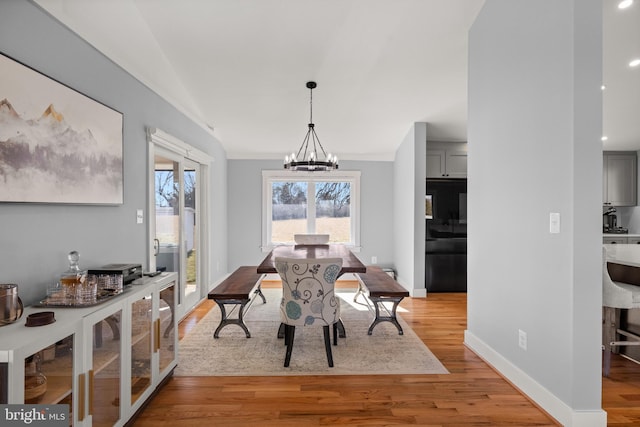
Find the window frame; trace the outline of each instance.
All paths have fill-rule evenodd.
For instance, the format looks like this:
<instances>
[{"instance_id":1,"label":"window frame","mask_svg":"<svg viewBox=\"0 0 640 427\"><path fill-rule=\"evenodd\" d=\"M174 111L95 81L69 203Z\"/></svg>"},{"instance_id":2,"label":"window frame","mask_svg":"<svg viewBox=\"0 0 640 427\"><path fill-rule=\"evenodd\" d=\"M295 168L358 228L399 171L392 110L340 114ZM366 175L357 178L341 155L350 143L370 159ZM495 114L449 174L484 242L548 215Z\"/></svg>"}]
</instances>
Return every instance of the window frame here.
<instances>
[{"instance_id":1,"label":"window frame","mask_svg":"<svg viewBox=\"0 0 640 427\"><path fill-rule=\"evenodd\" d=\"M349 182L351 187L350 203L351 235L351 242L345 243L353 252L359 252L360 248L360 171L305 172L298 171L276 170L262 170L262 177L263 186L262 197L262 244L261 248L263 252L268 252L281 243L274 244L271 240L272 196L272 186L273 182L290 182L294 181L311 183L312 182ZM313 209L313 216L315 217L315 209ZM313 208L315 208L315 203L312 203ZM307 200L308 205L311 200Z\"/></svg>"}]
</instances>

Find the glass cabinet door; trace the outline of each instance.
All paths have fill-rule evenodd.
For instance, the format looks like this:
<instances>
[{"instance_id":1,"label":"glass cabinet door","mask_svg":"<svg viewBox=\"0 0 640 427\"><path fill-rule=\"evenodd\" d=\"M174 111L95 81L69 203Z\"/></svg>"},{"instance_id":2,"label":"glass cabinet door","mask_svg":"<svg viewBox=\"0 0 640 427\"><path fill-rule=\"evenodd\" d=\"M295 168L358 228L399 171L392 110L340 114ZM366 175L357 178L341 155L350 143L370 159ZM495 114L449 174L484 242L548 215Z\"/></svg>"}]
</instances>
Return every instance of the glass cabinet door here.
<instances>
[{"instance_id":1,"label":"glass cabinet door","mask_svg":"<svg viewBox=\"0 0 640 427\"><path fill-rule=\"evenodd\" d=\"M159 354L159 371L162 372L174 361L176 356L175 339L176 334L174 317L176 308L175 300L176 282L171 282L168 286L161 290L159 294L159 316L157 320L156 343L156 347Z\"/></svg>"},{"instance_id":2,"label":"glass cabinet door","mask_svg":"<svg viewBox=\"0 0 640 427\"><path fill-rule=\"evenodd\" d=\"M131 379L131 405L135 404L140 397L151 385L152 332L152 296L148 295L133 302L131 309L131 369L130 373Z\"/></svg>"},{"instance_id":3,"label":"glass cabinet door","mask_svg":"<svg viewBox=\"0 0 640 427\"><path fill-rule=\"evenodd\" d=\"M103 317L91 325L92 337L92 368L89 372L88 379L89 413L92 417L92 426L112 426L121 418L120 387L122 376L122 343L120 335L122 322L122 309Z\"/></svg>"},{"instance_id":4,"label":"glass cabinet door","mask_svg":"<svg viewBox=\"0 0 640 427\"><path fill-rule=\"evenodd\" d=\"M74 380L73 376L74 360L73 354L74 350L74 335L72 334L24 358L24 403L31 404L68 404L70 420L73 420L73 394Z\"/></svg>"}]
</instances>

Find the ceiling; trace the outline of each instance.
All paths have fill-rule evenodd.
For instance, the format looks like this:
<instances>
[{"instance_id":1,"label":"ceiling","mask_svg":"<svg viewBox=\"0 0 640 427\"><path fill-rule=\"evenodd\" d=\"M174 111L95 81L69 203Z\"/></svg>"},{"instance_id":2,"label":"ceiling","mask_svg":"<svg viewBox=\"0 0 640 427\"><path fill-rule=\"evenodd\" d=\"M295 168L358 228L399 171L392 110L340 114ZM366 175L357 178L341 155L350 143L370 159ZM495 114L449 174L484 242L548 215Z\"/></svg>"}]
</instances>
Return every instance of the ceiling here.
<instances>
[{"instance_id":1,"label":"ceiling","mask_svg":"<svg viewBox=\"0 0 640 427\"><path fill-rule=\"evenodd\" d=\"M313 92L313 120L324 148L344 159L390 159L414 122L428 122L430 141L467 141L467 33L485 0L91 0L35 0L38 4L104 54L205 128L212 129L230 158L281 158L300 147L309 121L309 92L305 82L312 80L319 84ZM605 0L605 79L603 127L609 138L604 144L605 149L640 149L640 68L629 70L629 56L640 56L640 3L620 12L615 0Z\"/></svg>"}]
</instances>

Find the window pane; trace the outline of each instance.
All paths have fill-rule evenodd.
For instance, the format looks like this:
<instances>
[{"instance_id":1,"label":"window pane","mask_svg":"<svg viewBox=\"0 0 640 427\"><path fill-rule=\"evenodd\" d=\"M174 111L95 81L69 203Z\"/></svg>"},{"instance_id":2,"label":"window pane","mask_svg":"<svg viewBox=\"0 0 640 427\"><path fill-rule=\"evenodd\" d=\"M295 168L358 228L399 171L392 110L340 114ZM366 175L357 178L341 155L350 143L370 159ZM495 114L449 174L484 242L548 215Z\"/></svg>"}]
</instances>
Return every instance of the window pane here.
<instances>
[{"instance_id":1,"label":"window pane","mask_svg":"<svg viewBox=\"0 0 640 427\"><path fill-rule=\"evenodd\" d=\"M316 233L321 234L330 234L330 242L350 243L351 239L351 214L350 210L351 186L349 182L315 182L316 194L315 193L316 212Z\"/></svg>"},{"instance_id":2,"label":"window pane","mask_svg":"<svg viewBox=\"0 0 640 427\"><path fill-rule=\"evenodd\" d=\"M180 185L179 162L157 155L155 155L155 201L156 205L155 238L159 247L156 256L156 268L161 271L170 271L180 273L180 253L181 249L180 240L180 208L179 204L180 194Z\"/></svg>"},{"instance_id":3,"label":"window pane","mask_svg":"<svg viewBox=\"0 0 640 427\"><path fill-rule=\"evenodd\" d=\"M278 243L294 243L294 234L307 233L307 182L272 182L272 215L271 242Z\"/></svg>"},{"instance_id":4,"label":"window pane","mask_svg":"<svg viewBox=\"0 0 640 427\"><path fill-rule=\"evenodd\" d=\"M183 228L185 236L186 252L187 256L186 263L186 279L185 296L198 292L197 273L197 236L199 236L196 205L197 185L197 174L195 168L191 167L185 166L184 171L184 203Z\"/></svg>"}]
</instances>

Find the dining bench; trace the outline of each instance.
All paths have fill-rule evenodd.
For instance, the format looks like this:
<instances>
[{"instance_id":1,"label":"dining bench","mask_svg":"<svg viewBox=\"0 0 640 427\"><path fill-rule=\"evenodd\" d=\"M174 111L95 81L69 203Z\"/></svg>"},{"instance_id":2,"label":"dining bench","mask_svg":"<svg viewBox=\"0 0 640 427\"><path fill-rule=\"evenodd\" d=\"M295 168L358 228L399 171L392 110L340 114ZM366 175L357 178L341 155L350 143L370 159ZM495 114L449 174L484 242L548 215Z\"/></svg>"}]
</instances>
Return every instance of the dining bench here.
<instances>
[{"instance_id":1,"label":"dining bench","mask_svg":"<svg viewBox=\"0 0 640 427\"><path fill-rule=\"evenodd\" d=\"M396 312L398 306L402 299L409 296L409 292L392 277L381 268L377 266L366 266L366 273L359 273L355 274L358 280L358 289L354 297L354 302L357 302L357 298L362 294L368 297L367 304L375 309L375 317L368 330L368 335L372 335L373 329L377 324L385 321L390 322L396 326L400 335L403 335L403 330L397 319ZM390 307L384 303L392 303ZM370 300L372 304L368 304Z\"/></svg>"},{"instance_id":2,"label":"dining bench","mask_svg":"<svg viewBox=\"0 0 640 427\"><path fill-rule=\"evenodd\" d=\"M257 273L257 266L241 266L233 272L210 292L208 294L208 299L214 300L220 308L221 312L221 320L213 335L217 340L220 330L225 326L234 324L239 326L245 331L247 339L252 337L244 321L244 316L256 297L260 296L265 304L266 300L261 290L261 283L266 274ZM229 317L237 310L239 312L236 318ZM228 314L226 308L227 305L232 306Z\"/></svg>"}]
</instances>

